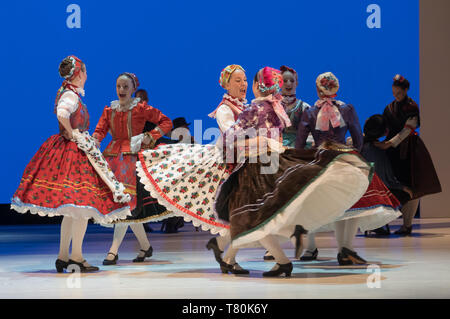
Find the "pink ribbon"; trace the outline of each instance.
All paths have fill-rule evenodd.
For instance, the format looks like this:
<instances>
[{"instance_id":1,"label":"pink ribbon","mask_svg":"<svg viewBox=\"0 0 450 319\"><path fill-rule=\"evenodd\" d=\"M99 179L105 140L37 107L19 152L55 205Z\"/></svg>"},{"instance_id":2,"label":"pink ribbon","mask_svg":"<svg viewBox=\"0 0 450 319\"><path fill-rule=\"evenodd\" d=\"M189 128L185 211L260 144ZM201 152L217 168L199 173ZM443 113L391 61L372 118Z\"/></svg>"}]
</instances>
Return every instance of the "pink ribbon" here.
<instances>
[{"instance_id":1,"label":"pink ribbon","mask_svg":"<svg viewBox=\"0 0 450 319\"><path fill-rule=\"evenodd\" d=\"M316 129L323 131L328 131L330 121L333 128L339 127L341 124L341 115L337 107L333 103L334 99L330 98L325 98L317 101L315 104L320 110L318 114L316 125Z\"/></svg>"},{"instance_id":2,"label":"pink ribbon","mask_svg":"<svg viewBox=\"0 0 450 319\"><path fill-rule=\"evenodd\" d=\"M282 96L279 94L275 95L274 95L272 100L273 106L273 108L276 114L285 127L289 127L293 125L292 124L288 116L287 115L283 106L281 103L282 99Z\"/></svg>"}]
</instances>

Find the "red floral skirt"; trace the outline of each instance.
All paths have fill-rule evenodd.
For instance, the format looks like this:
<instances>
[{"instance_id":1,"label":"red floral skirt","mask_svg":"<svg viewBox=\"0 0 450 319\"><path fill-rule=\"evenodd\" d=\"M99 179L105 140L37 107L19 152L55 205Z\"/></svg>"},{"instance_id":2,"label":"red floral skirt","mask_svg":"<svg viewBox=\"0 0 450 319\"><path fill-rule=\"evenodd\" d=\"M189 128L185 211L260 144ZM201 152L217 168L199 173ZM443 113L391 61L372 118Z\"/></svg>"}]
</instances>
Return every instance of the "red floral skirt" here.
<instances>
[{"instance_id":1,"label":"red floral skirt","mask_svg":"<svg viewBox=\"0 0 450 319\"><path fill-rule=\"evenodd\" d=\"M114 203L112 192L98 175L83 151L77 148L75 143L66 139L60 135L53 135L43 144L26 167L19 186L12 199L11 208L21 213L29 212L43 216L56 216L61 215L79 218L93 218L99 222L109 222L127 217L130 213L128 204Z\"/></svg>"},{"instance_id":2,"label":"red floral skirt","mask_svg":"<svg viewBox=\"0 0 450 319\"><path fill-rule=\"evenodd\" d=\"M119 181L124 185L125 189L124 193L130 194L132 200L129 202L130 210L134 210L136 207L136 165L137 155L124 155L120 154L122 155L111 157L113 156L105 156L106 160L117 179Z\"/></svg>"}]
</instances>

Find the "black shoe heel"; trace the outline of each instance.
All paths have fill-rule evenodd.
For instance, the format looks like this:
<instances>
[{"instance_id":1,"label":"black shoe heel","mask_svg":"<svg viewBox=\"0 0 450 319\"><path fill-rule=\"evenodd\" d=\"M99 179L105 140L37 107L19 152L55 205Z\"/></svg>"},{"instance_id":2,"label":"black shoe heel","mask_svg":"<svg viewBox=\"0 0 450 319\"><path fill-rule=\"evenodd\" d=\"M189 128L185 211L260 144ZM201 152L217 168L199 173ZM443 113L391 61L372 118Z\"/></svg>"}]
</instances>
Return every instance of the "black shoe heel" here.
<instances>
[{"instance_id":1,"label":"black shoe heel","mask_svg":"<svg viewBox=\"0 0 450 319\"><path fill-rule=\"evenodd\" d=\"M60 273L64 272L64 269L67 269L68 265L68 262L62 261L64 260L57 259L55 262L55 266L58 273Z\"/></svg>"},{"instance_id":2,"label":"black shoe heel","mask_svg":"<svg viewBox=\"0 0 450 319\"><path fill-rule=\"evenodd\" d=\"M227 274L230 273L238 275L250 274L249 270L237 268L238 263L233 264L233 265L226 263L222 261L220 264L220 267L223 274Z\"/></svg>"},{"instance_id":3,"label":"black shoe heel","mask_svg":"<svg viewBox=\"0 0 450 319\"><path fill-rule=\"evenodd\" d=\"M206 246L207 249L210 250L212 249L216 260L220 265L223 261L222 258L221 254L222 256L223 251L220 250L218 245L217 240L215 237L212 237L208 242Z\"/></svg>"},{"instance_id":4,"label":"black shoe heel","mask_svg":"<svg viewBox=\"0 0 450 319\"><path fill-rule=\"evenodd\" d=\"M278 264L278 263L276 264L280 267L278 269L269 271L263 273L263 277L275 277L285 274L286 277L291 277L291 274L293 269L293 265L292 263L284 264Z\"/></svg>"},{"instance_id":5,"label":"black shoe heel","mask_svg":"<svg viewBox=\"0 0 450 319\"><path fill-rule=\"evenodd\" d=\"M220 268L223 274L228 274L230 270L230 266L232 266L224 262L221 262L220 264Z\"/></svg>"},{"instance_id":6,"label":"black shoe heel","mask_svg":"<svg viewBox=\"0 0 450 319\"><path fill-rule=\"evenodd\" d=\"M295 259L300 259L301 254L303 250L303 239L302 235L307 233L307 231L300 225L296 225L294 233L291 235L291 239L293 236L295 239Z\"/></svg>"}]
</instances>

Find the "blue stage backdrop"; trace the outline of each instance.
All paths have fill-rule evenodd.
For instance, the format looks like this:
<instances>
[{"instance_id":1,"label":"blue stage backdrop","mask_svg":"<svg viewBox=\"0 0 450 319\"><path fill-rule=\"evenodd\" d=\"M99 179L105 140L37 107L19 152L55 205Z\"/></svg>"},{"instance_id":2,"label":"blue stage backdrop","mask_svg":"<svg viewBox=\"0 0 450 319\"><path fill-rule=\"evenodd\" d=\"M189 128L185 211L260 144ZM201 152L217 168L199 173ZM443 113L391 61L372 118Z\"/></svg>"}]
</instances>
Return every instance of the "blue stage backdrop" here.
<instances>
[{"instance_id":1,"label":"blue stage backdrop","mask_svg":"<svg viewBox=\"0 0 450 319\"><path fill-rule=\"evenodd\" d=\"M252 99L251 80L258 69L264 66L279 67L284 64L297 69L299 76L298 96L312 105L316 100L315 78L322 72L331 71L338 77L341 85L337 98L355 105L362 125L370 115L381 112L392 99L391 83L395 73L401 73L412 82L410 96L419 102L419 0L392 0L252 1L233 0L225 1L192 1L180 0L158 1L94 1L90 0L54 1L25 1L1 2L0 25L2 31L1 70L0 80L2 112L1 203L8 203L18 185L25 167L39 147L49 136L58 132L57 120L53 112L55 94L61 83L58 73L58 64L66 55L75 54L86 63L88 76L85 100L91 116L91 134L94 129L105 105L116 98L115 79L122 72L133 72L140 78L141 87L148 90L151 105L158 108L171 118L183 116L190 122L202 120L203 130L218 125L206 115L216 107L224 93L218 82L220 72L227 64L240 64L246 69L249 82L248 101Z\"/></svg>"}]
</instances>

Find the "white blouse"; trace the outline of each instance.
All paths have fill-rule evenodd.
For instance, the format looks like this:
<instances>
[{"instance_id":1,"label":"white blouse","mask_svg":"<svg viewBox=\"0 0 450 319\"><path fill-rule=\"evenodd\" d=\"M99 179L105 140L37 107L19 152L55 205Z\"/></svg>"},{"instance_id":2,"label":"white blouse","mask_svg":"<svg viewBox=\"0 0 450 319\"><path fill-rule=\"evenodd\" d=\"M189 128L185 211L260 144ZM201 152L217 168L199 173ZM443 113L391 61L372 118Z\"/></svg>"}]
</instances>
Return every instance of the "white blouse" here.
<instances>
[{"instance_id":1,"label":"white blouse","mask_svg":"<svg viewBox=\"0 0 450 319\"><path fill-rule=\"evenodd\" d=\"M221 131L222 132L224 132L230 128L235 122L234 114L230 108L225 104L221 104L218 108L216 112L216 119L218 124Z\"/></svg>"},{"instance_id":2,"label":"white blouse","mask_svg":"<svg viewBox=\"0 0 450 319\"><path fill-rule=\"evenodd\" d=\"M68 90L63 93L58 102L57 109L57 116L59 117L66 118L70 118L70 115L76 111L78 107L78 102L79 98L77 94L70 90ZM80 88L76 89L80 95L84 96L84 90Z\"/></svg>"}]
</instances>

